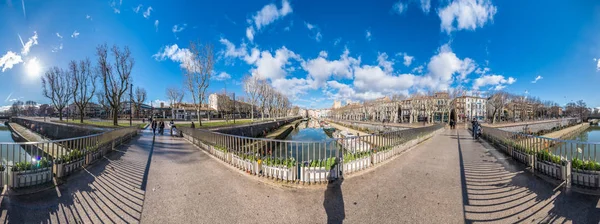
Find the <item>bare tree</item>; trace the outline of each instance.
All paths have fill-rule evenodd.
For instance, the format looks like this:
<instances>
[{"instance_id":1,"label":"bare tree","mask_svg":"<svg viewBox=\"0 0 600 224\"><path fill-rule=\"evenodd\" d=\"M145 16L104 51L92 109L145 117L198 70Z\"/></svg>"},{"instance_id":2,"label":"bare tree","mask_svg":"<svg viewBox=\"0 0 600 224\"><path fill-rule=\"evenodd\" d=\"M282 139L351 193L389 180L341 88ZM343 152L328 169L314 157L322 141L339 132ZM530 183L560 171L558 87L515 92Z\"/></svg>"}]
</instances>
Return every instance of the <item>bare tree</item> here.
<instances>
[{"instance_id":1,"label":"bare tree","mask_svg":"<svg viewBox=\"0 0 600 224\"><path fill-rule=\"evenodd\" d=\"M508 102L509 99L508 94L502 91L500 91L491 95L491 96L488 101L488 106L489 108L492 112L492 123L495 123L499 115L499 113L501 113Z\"/></svg>"},{"instance_id":2,"label":"bare tree","mask_svg":"<svg viewBox=\"0 0 600 224\"><path fill-rule=\"evenodd\" d=\"M269 94L270 88L270 87L267 81L265 80L259 80L258 83L258 89L257 98L260 103L260 107L261 119L265 120L264 119L264 113L266 109L267 102L267 98Z\"/></svg>"},{"instance_id":3,"label":"bare tree","mask_svg":"<svg viewBox=\"0 0 600 224\"><path fill-rule=\"evenodd\" d=\"M141 108L142 104L146 101L147 97L147 93L145 89L144 88L136 87L135 94L135 100L137 117L139 118L140 116Z\"/></svg>"},{"instance_id":4,"label":"bare tree","mask_svg":"<svg viewBox=\"0 0 600 224\"><path fill-rule=\"evenodd\" d=\"M172 117L176 116L174 115L174 111L173 109L177 109L175 108L173 108L175 104L180 104L182 101L185 94L184 91L175 87L171 87L167 89L166 94L172 109Z\"/></svg>"},{"instance_id":5,"label":"bare tree","mask_svg":"<svg viewBox=\"0 0 600 224\"><path fill-rule=\"evenodd\" d=\"M254 120L254 108L257 102L259 93L260 91L260 81L257 76L248 76L248 75L244 77L243 81L243 85L244 91L248 94L249 98L249 102L251 105L251 119Z\"/></svg>"},{"instance_id":6,"label":"bare tree","mask_svg":"<svg viewBox=\"0 0 600 224\"><path fill-rule=\"evenodd\" d=\"M96 81L97 77L95 73L91 70L91 61L87 58L78 62L72 60L69 64L69 71L71 76L73 100L80 113L80 121L82 124L85 116L85 109L93 97L96 90Z\"/></svg>"},{"instance_id":7,"label":"bare tree","mask_svg":"<svg viewBox=\"0 0 600 224\"><path fill-rule=\"evenodd\" d=\"M214 61L213 47L212 44L205 44L190 42L189 50L190 52L189 58L185 60L184 67L185 65L186 86L191 93L194 105L195 105L198 117L198 123L201 127L201 122L200 111L202 107L202 103L206 101L207 96L206 91L210 83L211 75L213 71Z\"/></svg>"},{"instance_id":8,"label":"bare tree","mask_svg":"<svg viewBox=\"0 0 600 224\"><path fill-rule=\"evenodd\" d=\"M134 59L131 55L130 49L126 46L122 50L115 45L111 50L115 60L114 67L108 60L108 50L106 44L97 46L98 65L99 73L103 82L104 91L107 104L109 105L112 111L113 125L118 126L118 115L123 95L128 89L131 81L131 71L135 63Z\"/></svg>"},{"instance_id":9,"label":"bare tree","mask_svg":"<svg viewBox=\"0 0 600 224\"><path fill-rule=\"evenodd\" d=\"M95 93L97 101L97 102L102 108L104 112L108 115L109 112L110 114L110 105L107 103L105 93L106 92L100 91Z\"/></svg>"},{"instance_id":10,"label":"bare tree","mask_svg":"<svg viewBox=\"0 0 600 224\"><path fill-rule=\"evenodd\" d=\"M47 71L42 78L43 95L51 100L54 106L59 112L59 118L62 122L62 112L72 97L72 89L71 82L66 72L58 67L52 67Z\"/></svg>"}]
</instances>

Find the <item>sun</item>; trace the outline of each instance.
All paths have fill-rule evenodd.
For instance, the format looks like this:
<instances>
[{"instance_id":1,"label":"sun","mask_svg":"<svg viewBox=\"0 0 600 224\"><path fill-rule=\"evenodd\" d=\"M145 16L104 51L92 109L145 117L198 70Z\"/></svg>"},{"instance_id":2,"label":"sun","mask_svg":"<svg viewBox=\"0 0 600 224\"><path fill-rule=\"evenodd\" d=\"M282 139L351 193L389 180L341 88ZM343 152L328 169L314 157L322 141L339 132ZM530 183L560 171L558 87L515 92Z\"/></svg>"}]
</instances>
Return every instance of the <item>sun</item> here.
<instances>
[{"instance_id":1,"label":"sun","mask_svg":"<svg viewBox=\"0 0 600 224\"><path fill-rule=\"evenodd\" d=\"M30 59L26 64L26 72L28 77L33 78L37 77L39 76L41 71L41 67L38 59L34 57L35 58Z\"/></svg>"}]
</instances>

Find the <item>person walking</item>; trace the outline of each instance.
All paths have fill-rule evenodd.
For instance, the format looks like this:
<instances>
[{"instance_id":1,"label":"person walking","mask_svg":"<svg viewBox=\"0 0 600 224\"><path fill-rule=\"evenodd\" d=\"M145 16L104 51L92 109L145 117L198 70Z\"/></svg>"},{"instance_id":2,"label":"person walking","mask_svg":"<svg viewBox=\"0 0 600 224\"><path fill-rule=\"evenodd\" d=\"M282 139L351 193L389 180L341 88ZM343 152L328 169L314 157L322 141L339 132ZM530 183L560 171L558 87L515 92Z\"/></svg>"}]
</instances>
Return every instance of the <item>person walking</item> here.
<instances>
[{"instance_id":1,"label":"person walking","mask_svg":"<svg viewBox=\"0 0 600 224\"><path fill-rule=\"evenodd\" d=\"M154 136L155 135L156 135L157 124L156 121L152 121L151 124Z\"/></svg>"},{"instance_id":2,"label":"person walking","mask_svg":"<svg viewBox=\"0 0 600 224\"><path fill-rule=\"evenodd\" d=\"M164 131L165 125L164 121L161 121L160 126L160 134L163 135L164 135Z\"/></svg>"},{"instance_id":3,"label":"person walking","mask_svg":"<svg viewBox=\"0 0 600 224\"><path fill-rule=\"evenodd\" d=\"M190 127L193 129L195 128L195 126L194 122L192 122Z\"/></svg>"}]
</instances>

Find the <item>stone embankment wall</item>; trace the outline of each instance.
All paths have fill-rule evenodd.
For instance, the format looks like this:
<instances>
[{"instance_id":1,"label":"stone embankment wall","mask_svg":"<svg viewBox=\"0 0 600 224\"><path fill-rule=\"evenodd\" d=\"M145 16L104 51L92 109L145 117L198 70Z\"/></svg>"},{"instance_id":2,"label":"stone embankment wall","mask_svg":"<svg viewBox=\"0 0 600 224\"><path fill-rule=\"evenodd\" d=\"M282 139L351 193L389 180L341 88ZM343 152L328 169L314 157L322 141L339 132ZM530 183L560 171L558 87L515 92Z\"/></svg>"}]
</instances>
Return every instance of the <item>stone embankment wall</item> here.
<instances>
[{"instance_id":1,"label":"stone embankment wall","mask_svg":"<svg viewBox=\"0 0 600 224\"><path fill-rule=\"evenodd\" d=\"M287 124L295 120L300 119L300 117L295 117L293 118L289 118L272 121L268 121L257 123L238 126L210 129L211 131L226 134L249 137L261 137L266 135L266 134L275 130L282 126Z\"/></svg>"},{"instance_id":2,"label":"stone embankment wall","mask_svg":"<svg viewBox=\"0 0 600 224\"><path fill-rule=\"evenodd\" d=\"M553 120L546 122L530 124L521 124L513 126L506 126L498 129L502 130L514 132L523 132L527 129L529 132L536 133L542 130L549 130L556 127L569 126L571 126L581 122L581 120L577 119L562 119L558 120Z\"/></svg>"},{"instance_id":3,"label":"stone embankment wall","mask_svg":"<svg viewBox=\"0 0 600 224\"><path fill-rule=\"evenodd\" d=\"M350 121L334 120L330 120L331 123L331 121L339 124L345 126L364 132L371 133L388 132L392 131L396 131L409 129L411 128L394 126L383 124L372 123L362 122Z\"/></svg>"},{"instance_id":4,"label":"stone embankment wall","mask_svg":"<svg viewBox=\"0 0 600 224\"><path fill-rule=\"evenodd\" d=\"M72 138L85 136L102 133L102 132L107 131L107 129L91 127L87 127L74 125L70 125L58 123L41 121L22 118L11 118L11 122L16 123L49 139L55 140Z\"/></svg>"}]
</instances>

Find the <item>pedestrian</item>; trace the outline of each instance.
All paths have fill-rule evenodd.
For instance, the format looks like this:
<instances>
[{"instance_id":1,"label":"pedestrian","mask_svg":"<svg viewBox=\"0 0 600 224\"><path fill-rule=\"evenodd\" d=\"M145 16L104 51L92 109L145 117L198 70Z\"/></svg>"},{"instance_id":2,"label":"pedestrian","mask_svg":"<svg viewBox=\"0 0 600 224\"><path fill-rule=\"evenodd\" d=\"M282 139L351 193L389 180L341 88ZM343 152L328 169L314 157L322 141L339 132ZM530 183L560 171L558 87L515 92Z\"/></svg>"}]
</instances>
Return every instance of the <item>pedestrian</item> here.
<instances>
[{"instance_id":1,"label":"pedestrian","mask_svg":"<svg viewBox=\"0 0 600 224\"><path fill-rule=\"evenodd\" d=\"M193 129L195 128L195 126L194 122L192 122L190 127Z\"/></svg>"},{"instance_id":2,"label":"pedestrian","mask_svg":"<svg viewBox=\"0 0 600 224\"><path fill-rule=\"evenodd\" d=\"M170 135L173 136L174 122L172 119L169 124L170 128Z\"/></svg>"},{"instance_id":3,"label":"pedestrian","mask_svg":"<svg viewBox=\"0 0 600 224\"><path fill-rule=\"evenodd\" d=\"M160 124L160 134L163 135L164 135L164 131L165 125L164 121L161 121Z\"/></svg>"},{"instance_id":4,"label":"pedestrian","mask_svg":"<svg viewBox=\"0 0 600 224\"><path fill-rule=\"evenodd\" d=\"M156 135L157 124L156 121L152 121L154 122L151 122L152 130L153 130L153 134Z\"/></svg>"}]
</instances>

